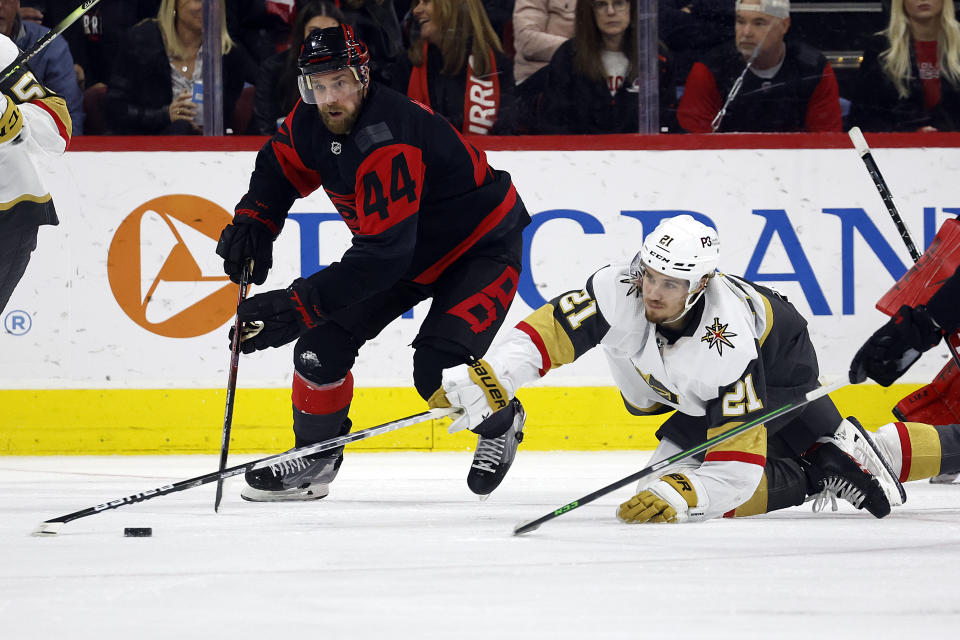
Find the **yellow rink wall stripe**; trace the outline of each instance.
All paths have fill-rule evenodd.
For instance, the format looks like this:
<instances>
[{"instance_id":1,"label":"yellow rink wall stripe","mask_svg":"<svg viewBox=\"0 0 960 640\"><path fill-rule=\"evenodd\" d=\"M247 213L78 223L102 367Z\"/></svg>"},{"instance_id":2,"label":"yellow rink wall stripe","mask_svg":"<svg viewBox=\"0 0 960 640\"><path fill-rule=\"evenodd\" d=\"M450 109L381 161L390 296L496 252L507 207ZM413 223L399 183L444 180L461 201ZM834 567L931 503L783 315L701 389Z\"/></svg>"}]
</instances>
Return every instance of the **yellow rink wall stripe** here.
<instances>
[{"instance_id":1,"label":"yellow rink wall stripe","mask_svg":"<svg viewBox=\"0 0 960 640\"><path fill-rule=\"evenodd\" d=\"M219 453L222 431L225 389L107 390L77 390L0 390L0 455ZM519 396L529 413L523 448L527 450L586 450L653 449L656 445L654 433L665 416L635 417L626 412L616 387L541 387L520 390ZM292 447L290 389L237 389L230 451L237 453L277 452ZM449 435L446 430L449 421L442 419L403 429L350 445L353 450L468 450L474 448L477 437L468 432ZM426 405L412 388L358 388L351 412L355 430L383 423L423 411ZM875 428L892 420L889 409L920 385L894 385L887 389L874 385L848 386L831 394L843 415L856 415L867 428Z\"/></svg>"}]
</instances>

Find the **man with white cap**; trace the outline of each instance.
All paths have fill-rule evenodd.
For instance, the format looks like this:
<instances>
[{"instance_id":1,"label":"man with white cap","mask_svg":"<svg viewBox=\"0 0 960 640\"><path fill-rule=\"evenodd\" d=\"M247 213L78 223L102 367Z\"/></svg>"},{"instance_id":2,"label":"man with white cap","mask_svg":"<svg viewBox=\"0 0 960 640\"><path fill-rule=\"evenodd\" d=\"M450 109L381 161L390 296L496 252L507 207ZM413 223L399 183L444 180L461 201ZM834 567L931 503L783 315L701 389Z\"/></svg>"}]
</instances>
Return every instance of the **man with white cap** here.
<instances>
[{"instance_id":1,"label":"man with white cap","mask_svg":"<svg viewBox=\"0 0 960 640\"><path fill-rule=\"evenodd\" d=\"M691 68L678 109L678 119L682 129L692 133L727 132L797 132L842 131L842 119L837 82L832 67L820 52L803 43L784 40L790 26L789 0L736 0L735 42L722 45L710 51Z\"/></svg>"}]
</instances>

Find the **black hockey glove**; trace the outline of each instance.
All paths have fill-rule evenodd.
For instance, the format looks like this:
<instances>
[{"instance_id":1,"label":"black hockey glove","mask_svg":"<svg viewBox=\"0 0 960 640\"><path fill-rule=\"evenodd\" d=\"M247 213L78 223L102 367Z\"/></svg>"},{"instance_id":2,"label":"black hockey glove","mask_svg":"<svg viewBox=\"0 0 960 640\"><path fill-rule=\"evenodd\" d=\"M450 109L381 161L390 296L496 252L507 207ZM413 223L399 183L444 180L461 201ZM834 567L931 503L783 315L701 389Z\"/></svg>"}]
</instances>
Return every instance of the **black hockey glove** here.
<instances>
[{"instance_id":1,"label":"black hockey glove","mask_svg":"<svg viewBox=\"0 0 960 640\"><path fill-rule=\"evenodd\" d=\"M934 346L942 339L943 331L931 317L924 306L911 307L904 304L890 320L874 333L858 351L851 364L849 375L850 383L861 383L868 377L886 387L898 379L919 358L921 354Z\"/></svg>"},{"instance_id":2,"label":"black hockey glove","mask_svg":"<svg viewBox=\"0 0 960 640\"><path fill-rule=\"evenodd\" d=\"M242 324L240 349L246 354L271 347L280 347L296 339L306 331L319 325L323 320L322 314L314 299L315 288L306 279L298 278L287 289L274 290L255 295L241 302L238 307L237 315ZM230 335L231 345L233 338L233 330L231 327Z\"/></svg>"},{"instance_id":3,"label":"black hockey glove","mask_svg":"<svg viewBox=\"0 0 960 640\"><path fill-rule=\"evenodd\" d=\"M253 268L250 280L253 284L263 284L272 265L272 249L274 234L261 222L250 217L237 215L233 222L223 229L215 252L224 259L224 270L233 282L239 284L241 271L248 261L253 260Z\"/></svg>"}]
</instances>

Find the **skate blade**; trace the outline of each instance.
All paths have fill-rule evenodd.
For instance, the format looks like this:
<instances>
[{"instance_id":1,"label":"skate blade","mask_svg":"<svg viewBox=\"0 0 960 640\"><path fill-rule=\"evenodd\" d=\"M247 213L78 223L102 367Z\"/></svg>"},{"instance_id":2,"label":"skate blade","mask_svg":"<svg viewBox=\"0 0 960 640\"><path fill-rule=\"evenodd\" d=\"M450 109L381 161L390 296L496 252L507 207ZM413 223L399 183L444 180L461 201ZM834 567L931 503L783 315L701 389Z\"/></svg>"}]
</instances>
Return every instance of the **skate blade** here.
<instances>
[{"instance_id":1,"label":"skate blade","mask_svg":"<svg viewBox=\"0 0 960 640\"><path fill-rule=\"evenodd\" d=\"M480 502L484 502L488 500L491 494L480 494L479 493L478 498Z\"/></svg>"},{"instance_id":2,"label":"skate blade","mask_svg":"<svg viewBox=\"0 0 960 640\"><path fill-rule=\"evenodd\" d=\"M329 495L329 487L309 487L306 489L294 489L279 491L266 491L260 490L247 486L241 492L241 498L246 501L255 502L277 502L306 501L322 499Z\"/></svg>"},{"instance_id":3,"label":"skate blade","mask_svg":"<svg viewBox=\"0 0 960 640\"><path fill-rule=\"evenodd\" d=\"M932 484L953 484L957 479L960 474L952 473L943 474L936 476L930 478L929 482Z\"/></svg>"}]
</instances>

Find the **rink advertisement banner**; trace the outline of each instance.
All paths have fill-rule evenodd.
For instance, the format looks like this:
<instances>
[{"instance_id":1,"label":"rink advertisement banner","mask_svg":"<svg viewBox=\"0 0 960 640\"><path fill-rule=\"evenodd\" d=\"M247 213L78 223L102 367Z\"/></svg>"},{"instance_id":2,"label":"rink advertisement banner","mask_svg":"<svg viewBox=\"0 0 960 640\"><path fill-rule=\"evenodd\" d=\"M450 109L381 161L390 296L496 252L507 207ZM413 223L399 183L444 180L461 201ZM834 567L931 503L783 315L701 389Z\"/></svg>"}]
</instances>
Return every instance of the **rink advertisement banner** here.
<instances>
[{"instance_id":1,"label":"rink advertisement banner","mask_svg":"<svg viewBox=\"0 0 960 640\"><path fill-rule=\"evenodd\" d=\"M910 264L907 252L868 174L852 149L595 151L488 151L490 164L510 172L533 220L527 231L517 298L506 319L508 328L556 294L583 287L590 274L605 264L630 261L644 237L665 217L687 212L718 228L722 247L720 269L780 290L808 318L824 376L844 376L856 347L886 318L873 306ZM228 331L238 298L215 253L217 238L247 186L254 152L74 152L40 163L62 224L42 229L29 269L3 313L1 389L40 390L98 391L216 389L224 386L229 362ZM889 149L873 150L916 245L924 248L944 220L960 213L960 199L953 181L960 163L960 149ZM350 243L350 232L322 190L295 203L274 250L274 268L258 291L280 288L337 260ZM358 388L410 388L412 376L412 342L429 306L424 302L364 346L353 372ZM239 388L277 390L281 411L289 413L292 347L242 357ZM576 362L553 372L540 384L547 387L606 387L612 383L598 349ZM927 382L944 363L946 354L936 350L910 371L905 383Z\"/></svg>"}]
</instances>

